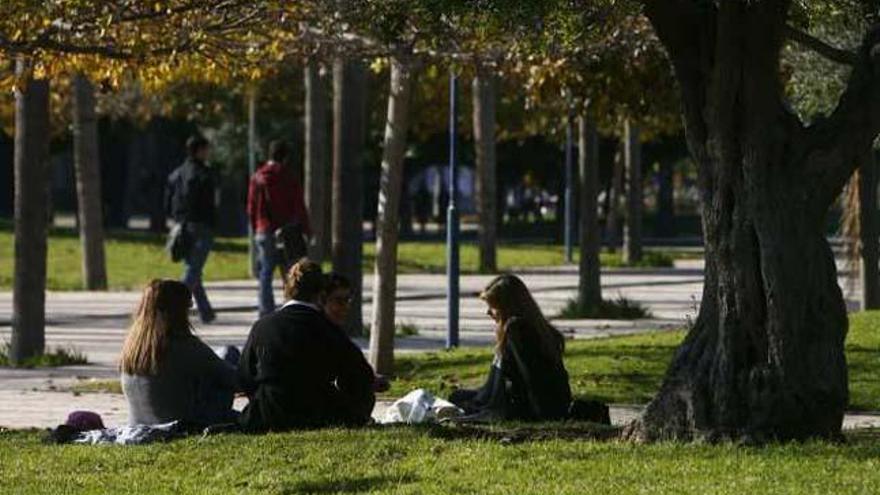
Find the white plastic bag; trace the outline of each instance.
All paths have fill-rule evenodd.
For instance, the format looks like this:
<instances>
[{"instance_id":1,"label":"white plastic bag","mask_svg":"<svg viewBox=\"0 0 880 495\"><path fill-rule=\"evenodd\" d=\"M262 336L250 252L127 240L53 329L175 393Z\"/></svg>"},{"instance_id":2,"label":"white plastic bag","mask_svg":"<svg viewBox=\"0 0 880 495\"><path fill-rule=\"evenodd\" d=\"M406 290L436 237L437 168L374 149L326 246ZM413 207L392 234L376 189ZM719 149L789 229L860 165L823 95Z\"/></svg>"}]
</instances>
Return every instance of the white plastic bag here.
<instances>
[{"instance_id":1,"label":"white plastic bag","mask_svg":"<svg viewBox=\"0 0 880 495\"><path fill-rule=\"evenodd\" d=\"M416 389L392 404L378 421L382 424L404 423L410 424L438 422L444 419L463 415L464 411L448 401L435 397L424 389Z\"/></svg>"}]
</instances>

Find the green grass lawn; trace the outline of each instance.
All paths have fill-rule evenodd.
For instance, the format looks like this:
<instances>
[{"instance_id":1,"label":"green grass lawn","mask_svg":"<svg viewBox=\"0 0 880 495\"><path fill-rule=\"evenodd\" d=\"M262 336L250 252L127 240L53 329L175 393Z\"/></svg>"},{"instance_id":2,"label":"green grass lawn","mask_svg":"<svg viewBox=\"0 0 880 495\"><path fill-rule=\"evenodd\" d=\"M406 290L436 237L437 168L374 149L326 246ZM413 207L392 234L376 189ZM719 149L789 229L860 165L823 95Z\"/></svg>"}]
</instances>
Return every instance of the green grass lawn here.
<instances>
[{"instance_id":1,"label":"green grass lawn","mask_svg":"<svg viewBox=\"0 0 880 495\"><path fill-rule=\"evenodd\" d=\"M572 494L798 494L880 494L880 436L875 432L852 433L844 445L815 442L750 448L733 445L677 444L635 445L619 442L572 438L580 431L573 425L547 425L538 439L506 442L494 437L471 438L449 434L440 428L415 428L399 427L299 432L259 436L225 435L137 447L55 446L40 444L38 432L0 432L0 492L7 494L125 494L376 493L415 494L521 493Z\"/></svg>"},{"instance_id":2,"label":"green grass lawn","mask_svg":"<svg viewBox=\"0 0 880 495\"><path fill-rule=\"evenodd\" d=\"M639 404L648 402L659 387L664 373L684 333L680 331L666 332L590 340L568 341L565 360L574 394L613 403L628 403ZM492 350L460 349L458 350L402 355L396 359L398 375L388 395L397 397L415 388L425 388L441 395L447 394L457 386L473 387L480 384L487 374ZM880 410L880 315L880 311L851 314L846 347L849 370L851 410Z\"/></svg>"},{"instance_id":3,"label":"green grass lawn","mask_svg":"<svg viewBox=\"0 0 880 495\"><path fill-rule=\"evenodd\" d=\"M664 373L676 348L684 334L680 330L648 334L588 340L568 341L565 358L573 393L578 396L589 397L612 403L644 404L650 400L660 385ZM396 359L397 375L384 399L397 398L416 388L424 388L440 396L447 396L455 387L472 387L480 385L487 373L491 360L491 349L464 348L450 351L402 354ZM880 311L852 314L846 349L850 373L850 410L880 410L880 381L877 377L880 366ZM118 381L85 381L73 387L73 391L82 393L105 392L121 393Z\"/></svg>"},{"instance_id":4,"label":"green grass lawn","mask_svg":"<svg viewBox=\"0 0 880 495\"><path fill-rule=\"evenodd\" d=\"M165 236L144 232L119 231L109 233L106 245L108 277L111 288L117 290L139 288L152 278L178 278L181 274L183 266L171 262L164 250ZM50 290L79 290L82 286L81 263L81 248L76 231L71 229L53 229L49 242L47 285ZM247 240L243 238L219 238L216 242L205 269L205 278L210 281L244 279L250 277L247 251ZM499 270L533 267L561 265L564 259L563 246L532 244L501 244L498 253ZM445 244L441 242L405 242L400 244L398 265L401 273L439 273L445 271ZM13 264L13 236L10 223L0 223L0 290L8 289L12 286ZM461 246L461 265L464 273L476 272L478 264L477 245L470 243ZM641 266L671 266L674 257L685 256L681 253L647 251ZM364 243L364 271L372 271L375 257L375 243ZM602 266L611 267L624 266L619 254L602 253Z\"/></svg>"}]
</instances>

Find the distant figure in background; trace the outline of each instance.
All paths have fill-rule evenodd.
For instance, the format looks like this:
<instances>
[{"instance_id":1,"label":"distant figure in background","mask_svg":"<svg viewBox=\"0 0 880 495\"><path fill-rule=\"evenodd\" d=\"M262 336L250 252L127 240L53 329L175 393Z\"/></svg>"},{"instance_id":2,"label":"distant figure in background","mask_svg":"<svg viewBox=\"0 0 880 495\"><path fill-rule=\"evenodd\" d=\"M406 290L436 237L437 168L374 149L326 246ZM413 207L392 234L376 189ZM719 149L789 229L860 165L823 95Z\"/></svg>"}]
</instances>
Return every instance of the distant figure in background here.
<instances>
[{"instance_id":1,"label":"distant figure in background","mask_svg":"<svg viewBox=\"0 0 880 495\"><path fill-rule=\"evenodd\" d=\"M425 234L427 224L431 215L432 201L431 195L424 181L422 181L419 186L415 194L414 203L415 217L420 229L420 234Z\"/></svg>"},{"instance_id":2,"label":"distant figure in background","mask_svg":"<svg viewBox=\"0 0 880 495\"><path fill-rule=\"evenodd\" d=\"M255 235L259 267L258 272L259 287L258 302L260 317L275 310L275 304L272 286L273 273L276 267L280 269L282 280L293 263L306 253L301 253L293 259L286 256L283 249L279 250L276 233L279 229L291 227L298 231L300 236L311 234L308 215L305 204L303 189L288 162L289 150L285 142L276 140L270 143L268 152L269 160L258 169L250 180L248 193L247 210L251 226Z\"/></svg>"},{"instance_id":3,"label":"distant figure in background","mask_svg":"<svg viewBox=\"0 0 880 495\"><path fill-rule=\"evenodd\" d=\"M514 275L504 273L490 283L479 297L488 304L487 314L497 323L495 354L488 377L483 387L477 390L456 390L448 399L470 414L489 419L527 420L538 421L563 419L567 417L572 400L567 371L563 363L564 339L561 333L547 321L522 280Z\"/></svg>"},{"instance_id":4,"label":"distant figure in background","mask_svg":"<svg viewBox=\"0 0 880 495\"><path fill-rule=\"evenodd\" d=\"M190 291L182 282L156 279L151 281L145 288L138 308L122 349L120 363L122 388L129 405L129 424L134 425L149 425L181 420L200 425L208 425L233 422L238 414L232 409L233 395L238 388L236 372L232 364L218 357L214 351L193 334L187 313L192 303Z\"/></svg>"},{"instance_id":5,"label":"distant figure in background","mask_svg":"<svg viewBox=\"0 0 880 495\"><path fill-rule=\"evenodd\" d=\"M218 178L216 172L207 165L207 160L210 150L210 143L200 135L188 138L186 145L188 156L185 162L169 175L167 184L165 204L168 215L185 230L191 241L191 247L184 259L185 270L182 280L192 292L202 323L211 323L216 317L203 286L203 270L213 243L213 231L216 225L217 193Z\"/></svg>"},{"instance_id":6,"label":"distant figure in background","mask_svg":"<svg viewBox=\"0 0 880 495\"><path fill-rule=\"evenodd\" d=\"M285 289L286 303L282 308L261 318L253 325L241 356L239 375L249 402L241 417L241 426L248 431L273 431L337 425L356 426L368 424L376 400L373 390L374 374L362 353L340 329L328 319L319 305L326 281L319 265L305 257L291 267Z\"/></svg>"}]
</instances>

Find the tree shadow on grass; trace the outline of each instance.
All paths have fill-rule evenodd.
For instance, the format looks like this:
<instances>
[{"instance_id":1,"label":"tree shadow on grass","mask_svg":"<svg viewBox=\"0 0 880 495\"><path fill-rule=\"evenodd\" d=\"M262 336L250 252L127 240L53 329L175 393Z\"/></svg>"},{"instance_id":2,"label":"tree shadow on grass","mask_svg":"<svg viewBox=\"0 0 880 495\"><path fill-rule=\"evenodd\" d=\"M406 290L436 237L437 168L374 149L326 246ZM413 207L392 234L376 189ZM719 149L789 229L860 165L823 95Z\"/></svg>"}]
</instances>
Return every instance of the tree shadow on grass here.
<instances>
[{"instance_id":1,"label":"tree shadow on grass","mask_svg":"<svg viewBox=\"0 0 880 495\"><path fill-rule=\"evenodd\" d=\"M466 423L448 422L441 424L416 425L431 438L453 441L471 440L492 441L504 444L515 444L554 440L591 441L608 441L618 439L622 428L613 426L584 422L567 422L523 423L508 422L494 423Z\"/></svg>"},{"instance_id":2,"label":"tree shadow on grass","mask_svg":"<svg viewBox=\"0 0 880 495\"><path fill-rule=\"evenodd\" d=\"M306 480L294 483L290 486L286 486L280 491L284 494L307 493L323 494L328 493L355 493L370 492L385 488L415 483L420 480L410 473L397 476L388 476L384 475L355 477L343 476L313 480Z\"/></svg>"}]
</instances>

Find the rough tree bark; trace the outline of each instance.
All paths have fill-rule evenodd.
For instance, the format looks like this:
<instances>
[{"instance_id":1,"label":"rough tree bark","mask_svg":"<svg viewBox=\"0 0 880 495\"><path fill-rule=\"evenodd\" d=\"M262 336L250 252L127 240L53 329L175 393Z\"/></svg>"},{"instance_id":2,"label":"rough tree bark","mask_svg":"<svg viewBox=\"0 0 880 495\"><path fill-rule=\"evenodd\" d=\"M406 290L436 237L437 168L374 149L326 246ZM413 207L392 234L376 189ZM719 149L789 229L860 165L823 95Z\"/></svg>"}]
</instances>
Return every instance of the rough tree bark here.
<instances>
[{"instance_id":1,"label":"rough tree bark","mask_svg":"<svg viewBox=\"0 0 880 495\"><path fill-rule=\"evenodd\" d=\"M598 161L598 135L594 121L583 115L578 118L577 126L578 138L579 197L580 221L580 247L578 303L581 308L598 307L602 300L599 257L601 246L597 198L599 186Z\"/></svg>"},{"instance_id":2,"label":"rough tree bark","mask_svg":"<svg viewBox=\"0 0 880 495\"><path fill-rule=\"evenodd\" d=\"M370 341L370 362L378 374L391 374L394 366L395 313L399 223L399 214L406 143L409 120L409 107L412 84L412 77L409 62L401 57L391 58L390 83L388 100L377 214L376 258L373 295L373 308Z\"/></svg>"},{"instance_id":3,"label":"rough tree bark","mask_svg":"<svg viewBox=\"0 0 880 495\"><path fill-rule=\"evenodd\" d=\"M860 266L861 310L867 310L880 308L880 268L880 246L878 236L877 170L873 146L865 151L860 161L859 176L859 216Z\"/></svg>"},{"instance_id":4,"label":"rough tree bark","mask_svg":"<svg viewBox=\"0 0 880 495\"><path fill-rule=\"evenodd\" d=\"M629 264L636 263L642 260L642 236L643 198L640 129L628 119L624 125L624 159L627 179L626 212L623 241L623 262Z\"/></svg>"},{"instance_id":5,"label":"rough tree bark","mask_svg":"<svg viewBox=\"0 0 880 495\"><path fill-rule=\"evenodd\" d=\"M304 68L305 106L305 148L304 152L305 196L313 238L310 248L310 257L319 262L327 257L330 252L331 240L331 189L332 171L328 158L327 96L324 79L320 76L316 61L309 61Z\"/></svg>"},{"instance_id":6,"label":"rough tree bark","mask_svg":"<svg viewBox=\"0 0 880 495\"><path fill-rule=\"evenodd\" d=\"M107 290L107 279L105 258L100 166L99 161L97 122L95 111L95 98L93 84L84 76L78 73L73 80L73 123L74 161L78 201L80 240L82 247L82 266L84 287L89 290Z\"/></svg>"},{"instance_id":7,"label":"rough tree bark","mask_svg":"<svg viewBox=\"0 0 880 495\"><path fill-rule=\"evenodd\" d=\"M366 73L362 62L337 58L333 64L333 149L332 246L332 263L334 271L348 278L352 287L351 309L346 329L350 334L359 335L363 330L362 300L363 212L363 150L365 135L365 113Z\"/></svg>"},{"instance_id":8,"label":"rough tree bark","mask_svg":"<svg viewBox=\"0 0 880 495\"><path fill-rule=\"evenodd\" d=\"M497 225L496 182L496 141L495 136L496 114L496 81L491 69L478 64L472 84L473 127L476 159L476 189L478 221L479 271L483 273L493 273L497 271L496 245L497 241L496 229Z\"/></svg>"},{"instance_id":9,"label":"rough tree bark","mask_svg":"<svg viewBox=\"0 0 880 495\"><path fill-rule=\"evenodd\" d=\"M44 79L32 79L26 62L20 61L16 70L24 83L17 88L15 95L15 126L14 159L15 182L14 205L14 256L13 307L12 330L9 357L13 365L21 365L29 358L43 353L45 348L45 300L48 224L48 187L49 171L48 167L50 126L49 119L49 81Z\"/></svg>"},{"instance_id":10,"label":"rough tree bark","mask_svg":"<svg viewBox=\"0 0 880 495\"><path fill-rule=\"evenodd\" d=\"M781 0L709 3L669 0L646 2L646 13L672 60L681 90L688 145L698 166L706 256L705 281L699 313L691 330L675 355L660 390L638 421L627 427L629 437L640 440L706 438L710 440L732 438L753 441L838 437L848 397L847 367L843 348L848 322L832 252L825 236L825 216L859 161L855 154L870 145L880 128L880 86L876 29L865 40L850 80L836 110L827 119L806 128L784 103L779 74L779 58L789 2Z\"/></svg>"}]
</instances>

